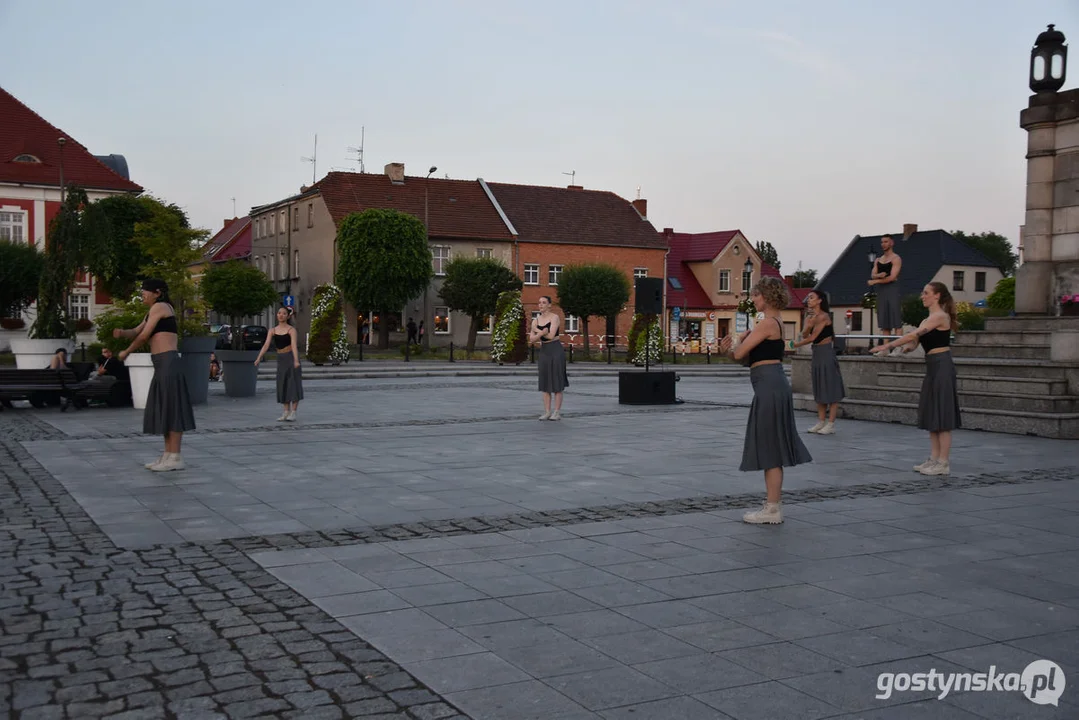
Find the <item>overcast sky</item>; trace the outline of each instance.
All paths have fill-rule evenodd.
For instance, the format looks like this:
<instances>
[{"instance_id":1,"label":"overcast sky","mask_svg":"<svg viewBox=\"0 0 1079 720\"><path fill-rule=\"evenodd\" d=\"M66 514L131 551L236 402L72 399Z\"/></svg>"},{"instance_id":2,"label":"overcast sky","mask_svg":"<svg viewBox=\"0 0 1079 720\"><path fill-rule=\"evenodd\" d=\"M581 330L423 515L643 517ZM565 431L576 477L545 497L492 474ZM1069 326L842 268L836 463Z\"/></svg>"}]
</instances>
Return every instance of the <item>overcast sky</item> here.
<instances>
[{"instance_id":1,"label":"overcast sky","mask_svg":"<svg viewBox=\"0 0 1079 720\"><path fill-rule=\"evenodd\" d=\"M998 231L1016 242L1024 216L1026 133L1018 127L1018 112L1027 105L1029 52L1037 35L1052 21L1076 44L1079 39L1079 0L740 1L704 0L697 2L460 0L375 2L344 0L274 1L0 0L0 27L5 29L0 85L97 154L123 153L135 180L156 195L186 207L194 223L216 231L234 213L282 198L311 182L314 135L318 134L317 173L359 167L347 147L358 146L365 126L365 168L377 173L389 162L405 162L407 173L423 175L432 164L443 177L548 185L578 184L647 200L652 224L687 232L740 228L752 242L768 240L778 248L785 273L803 266L824 271L853 235L898 231L906 221L933 228ZM1078 55L1066 87L1079 86Z\"/></svg>"}]
</instances>

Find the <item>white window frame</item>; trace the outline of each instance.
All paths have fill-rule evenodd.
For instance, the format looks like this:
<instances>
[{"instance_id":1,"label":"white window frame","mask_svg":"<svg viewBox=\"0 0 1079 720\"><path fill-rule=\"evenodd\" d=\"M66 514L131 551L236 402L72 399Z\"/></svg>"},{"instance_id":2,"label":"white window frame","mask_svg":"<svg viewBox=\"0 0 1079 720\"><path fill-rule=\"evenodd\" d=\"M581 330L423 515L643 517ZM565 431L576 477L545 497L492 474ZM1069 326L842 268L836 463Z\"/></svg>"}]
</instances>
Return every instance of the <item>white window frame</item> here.
<instances>
[{"instance_id":1,"label":"white window frame","mask_svg":"<svg viewBox=\"0 0 1079 720\"><path fill-rule=\"evenodd\" d=\"M70 310L72 319L76 320L83 319L90 320L90 295L81 293L70 294Z\"/></svg>"},{"instance_id":2,"label":"white window frame","mask_svg":"<svg viewBox=\"0 0 1079 720\"><path fill-rule=\"evenodd\" d=\"M524 274L523 281L523 285L539 285L539 271L540 265L537 263L525 263L523 273ZM530 281L530 276L533 278Z\"/></svg>"},{"instance_id":3,"label":"white window frame","mask_svg":"<svg viewBox=\"0 0 1079 720\"><path fill-rule=\"evenodd\" d=\"M269 234L276 234L276 213L270 213L269 218Z\"/></svg>"},{"instance_id":4,"label":"white window frame","mask_svg":"<svg viewBox=\"0 0 1079 720\"><path fill-rule=\"evenodd\" d=\"M566 314L564 321L565 326L564 331L568 334L576 334L580 332L579 327L579 317L570 314Z\"/></svg>"},{"instance_id":5,"label":"white window frame","mask_svg":"<svg viewBox=\"0 0 1079 720\"><path fill-rule=\"evenodd\" d=\"M27 212L21 208L13 208L5 207L0 209L0 239L5 239L13 243L23 243L27 242L27 235L26 231L27 219Z\"/></svg>"},{"instance_id":6,"label":"white window frame","mask_svg":"<svg viewBox=\"0 0 1079 720\"><path fill-rule=\"evenodd\" d=\"M488 329L484 330L482 324L477 331L477 334L481 334L488 335L492 333L495 322L495 316L490 314L487 318L488 325L487 326Z\"/></svg>"},{"instance_id":7,"label":"white window frame","mask_svg":"<svg viewBox=\"0 0 1079 720\"><path fill-rule=\"evenodd\" d=\"M445 265L449 262L451 255L450 250L450 246L442 245L430 245L432 257L432 267L435 275L441 277L445 276Z\"/></svg>"},{"instance_id":8,"label":"white window frame","mask_svg":"<svg viewBox=\"0 0 1079 720\"><path fill-rule=\"evenodd\" d=\"M287 210L281 210L279 214L281 220L279 229L278 234L285 234L288 224Z\"/></svg>"},{"instance_id":9,"label":"white window frame","mask_svg":"<svg viewBox=\"0 0 1079 720\"><path fill-rule=\"evenodd\" d=\"M310 228L314 227L314 210L313 203L308 203L307 223L307 227Z\"/></svg>"},{"instance_id":10,"label":"white window frame","mask_svg":"<svg viewBox=\"0 0 1079 720\"><path fill-rule=\"evenodd\" d=\"M743 271L742 274L742 293L749 293L752 287L752 273L747 273Z\"/></svg>"},{"instance_id":11,"label":"white window frame","mask_svg":"<svg viewBox=\"0 0 1079 720\"><path fill-rule=\"evenodd\" d=\"M727 293L731 292L731 282L730 284L731 272L729 269L721 269L719 272L719 287L718 292L723 293Z\"/></svg>"},{"instance_id":12,"label":"white window frame","mask_svg":"<svg viewBox=\"0 0 1079 720\"><path fill-rule=\"evenodd\" d=\"M492 258L492 248L477 248L476 253L477 258Z\"/></svg>"},{"instance_id":13,"label":"white window frame","mask_svg":"<svg viewBox=\"0 0 1079 720\"><path fill-rule=\"evenodd\" d=\"M294 251L293 267L292 270L294 279L299 279L299 251L298 249Z\"/></svg>"},{"instance_id":14,"label":"white window frame","mask_svg":"<svg viewBox=\"0 0 1079 720\"><path fill-rule=\"evenodd\" d=\"M564 269L564 265L548 265L548 286L557 286L560 276Z\"/></svg>"},{"instance_id":15,"label":"white window frame","mask_svg":"<svg viewBox=\"0 0 1079 720\"><path fill-rule=\"evenodd\" d=\"M300 208L298 206L293 208L293 231L299 231L300 228L299 221Z\"/></svg>"},{"instance_id":16,"label":"white window frame","mask_svg":"<svg viewBox=\"0 0 1079 720\"><path fill-rule=\"evenodd\" d=\"M643 278L647 278L649 272L648 268L636 267L633 271L633 275L634 279Z\"/></svg>"},{"instance_id":17,"label":"white window frame","mask_svg":"<svg viewBox=\"0 0 1079 720\"><path fill-rule=\"evenodd\" d=\"M447 306L434 306L433 310L433 314L436 318L441 315L446 318L446 330L437 330L437 321L435 325L434 334L441 335L447 335L452 333L452 320L450 310ZM444 310L446 313L440 313L439 310Z\"/></svg>"},{"instance_id":18,"label":"white window frame","mask_svg":"<svg viewBox=\"0 0 1079 720\"><path fill-rule=\"evenodd\" d=\"M271 253L268 257L269 257L269 269L270 267L269 279L272 281L276 281L277 268L276 255L275 253Z\"/></svg>"}]
</instances>

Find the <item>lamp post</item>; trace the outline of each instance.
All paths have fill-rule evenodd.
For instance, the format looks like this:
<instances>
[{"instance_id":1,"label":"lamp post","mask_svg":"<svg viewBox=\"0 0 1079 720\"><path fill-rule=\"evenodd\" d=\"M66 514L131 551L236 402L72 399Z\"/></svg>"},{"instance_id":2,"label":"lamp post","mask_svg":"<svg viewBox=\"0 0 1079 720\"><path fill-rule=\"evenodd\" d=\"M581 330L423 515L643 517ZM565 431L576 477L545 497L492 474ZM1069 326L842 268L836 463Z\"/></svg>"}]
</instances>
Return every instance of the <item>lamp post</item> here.
<instances>
[{"instance_id":1,"label":"lamp post","mask_svg":"<svg viewBox=\"0 0 1079 720\"><path fill-rule=\"evenodd\" d=\"M1064 34L1055 29L1055 25L1049 24L1047 30L1039 35L1031 52L1029 83L1030 89L1036 93L1051 92L1056 92L1064 85L1066 73L1067 49Z\"/></svg>"},{"instance_id":2,"label":"lamp post","mask_svg":"<svg viewBox=\"0 0 1079 720\"><path fill-rule=\"evenodd\" d=\"M870 321L869 342L869 346L872 347L874 343L872 338L873 332L873 317L875 309L870 307L869 319ZM871 269L871 276L873 273L873 268L877 258L877 254L871 248L868 254L868 259Z\"/></svg>"},{"instance_id":3,"label":"lamp post","mask_svg":"<svg viewBox=\"0 0 1079 720\"><path fill-rule=\"evenodd\" d=\"M431 166L425 179L424 198L424 220L426 239L429 247L430 238L429 221L428 210L429 212L429 179L432 174L437 171L437 166ZM423 348L426 350L430 348L430 336L433 330L430 324L425 322L428 318L428 300L430 280L424 291L423 320L425 329L422 340Z\"/></svg>"}]
</instances>

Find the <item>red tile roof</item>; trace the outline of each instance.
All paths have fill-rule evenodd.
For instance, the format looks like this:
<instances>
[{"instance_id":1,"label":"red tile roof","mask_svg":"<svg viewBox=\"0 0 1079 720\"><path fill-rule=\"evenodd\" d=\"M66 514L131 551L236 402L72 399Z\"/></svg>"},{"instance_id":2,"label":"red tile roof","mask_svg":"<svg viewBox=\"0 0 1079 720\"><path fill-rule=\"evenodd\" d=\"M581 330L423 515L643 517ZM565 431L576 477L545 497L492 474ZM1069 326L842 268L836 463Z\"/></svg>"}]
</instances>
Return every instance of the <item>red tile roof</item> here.
<instances>
[{"instance_id":1,"label":"red tile roof","mask_svg":"<svg viewBox=\"0 0 1079 720\"><path fill-rule=\"evenodd\" d=\"M112 171L69 135L52 125L1 87L0 89L0 182L53 186L60 186L59 171L61 152L57 139L63 136L67 141L62 151L63 155L64 183L73 183L88 189L142 192L143 188ZM14 162L14 158L21 155L35 156L41 162Z\"/></svg>"},{"instance_id":2,"label":"red tile roof","mask_svg":"<svg viewBox=\"0 0 1079 720\"><path fill-rule=\"evenodd\" d=\"M431 237L513 240L513 237L479 182L406 176L403 184L396 185L384 174L332 172L310 188L321 194L335 223L339 224L348 214L374 208L394 209L414 215L422 221L424 217L425 186L429 188L428 207Z\"/></svg>"},{"instance_id":3,"label":"red tile roof","mask_svg":"<svg viewBox=\"0 0 1079 720\"><path fill-rule=\"evenodd\" d=\"M252 245L252 232L250 215L245 217L226 220L223 228L208 241L202 248L202 261L223 262L232 259L248 257L251 253Z\"/></svg>"},{"instance_id":4,"label":"red tile roof","mask_svg":"<svg viewBox=\"0 0 1079 720\"><path fill-rule=\"evenodd\" d=\"M641 216L628 200L608 191L595 191L576 188L549 187L500 183L487 183L499 204L516 230L521 242L534 242L666 249L666 243L650 222Z\"/></svg>"}]
</instances>

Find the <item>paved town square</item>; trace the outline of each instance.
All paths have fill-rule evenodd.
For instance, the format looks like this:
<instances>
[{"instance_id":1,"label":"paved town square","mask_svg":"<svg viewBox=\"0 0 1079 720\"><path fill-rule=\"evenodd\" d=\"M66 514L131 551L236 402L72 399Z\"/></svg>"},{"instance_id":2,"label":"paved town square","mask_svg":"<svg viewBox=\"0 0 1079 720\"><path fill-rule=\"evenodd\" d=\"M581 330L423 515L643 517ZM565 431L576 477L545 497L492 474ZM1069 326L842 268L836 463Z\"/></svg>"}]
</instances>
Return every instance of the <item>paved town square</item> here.
<instances>
[{"instance_id":1,"label":"paved town square","mask_svg":"<svg viewBox=\"0 0 1079 720\"><path fill-rule=\"evenodd\" d=\"M155 474L141 468L160 451L160 439L141 435L141 410L4 410L0 423L0 716L16 718L411 718L415 720L737 719L1075 718L1079 715L1079 499L1074 442L969 431L955 432L951 477L924 477L910 470L927 455L926 433L908 426L840 420L836 436L802 436L815 462L787 471L784 525L744 525L740 516L764 497L761 474L737 471L751 390L747 371L733 367L685 370L677 390L685 404L642 408L619 405L614 374L572 374L562 422L540 422L534 374L485 374L481 365L475 374L309 380L296 423L277 423L272 383L262 382L255 398L230 398L215 384L208 404L195 408L199 430L184 436L185 471ZM1019 690L911 689L919 674L1023 673L1037 659L1059 666L1033 703ZM815 420L797 413L802 429Z\"/></svg>"}]
</instances>

